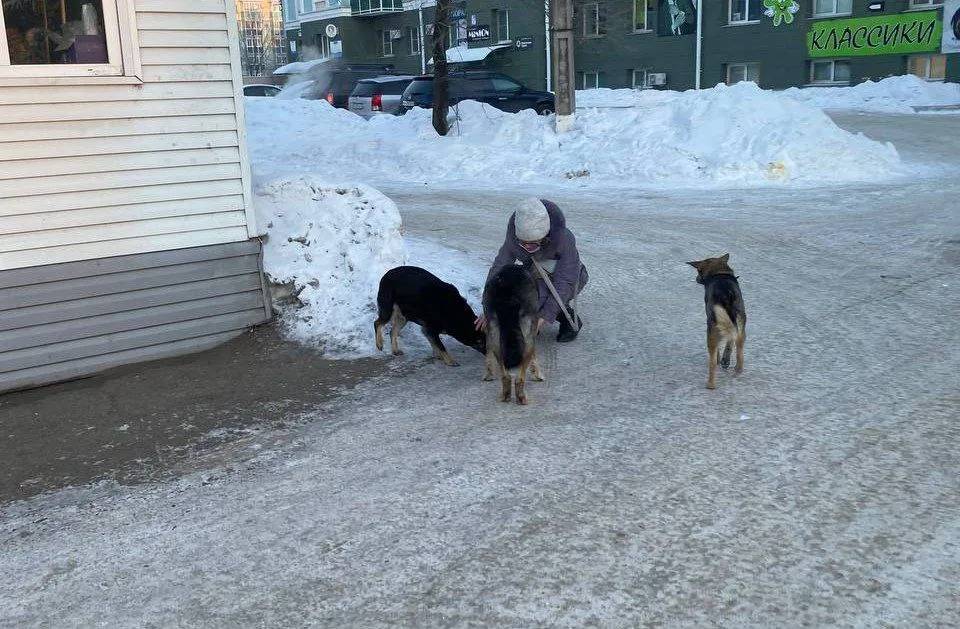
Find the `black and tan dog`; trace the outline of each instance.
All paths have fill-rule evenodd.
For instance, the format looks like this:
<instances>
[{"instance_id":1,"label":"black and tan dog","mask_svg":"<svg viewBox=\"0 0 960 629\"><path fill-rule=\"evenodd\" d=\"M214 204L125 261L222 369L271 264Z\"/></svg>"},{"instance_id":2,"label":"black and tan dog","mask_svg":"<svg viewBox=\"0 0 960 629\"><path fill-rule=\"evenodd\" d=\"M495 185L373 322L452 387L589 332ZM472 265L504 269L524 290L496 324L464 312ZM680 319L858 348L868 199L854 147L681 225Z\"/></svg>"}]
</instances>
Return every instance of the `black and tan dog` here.
<instances>
[{"instance_id":1,"label":"black and tan dog","mask_svg":"<svg viewBox=\"0 0 960 629\"><path fill-rule=\"evenodd\" d=\"M735 343L737 354L734 372L739 373L743 368L743 355L745 338L746 313L737 277L728 265L729 253L720 257L701 260L687 263L698 270L696 281L705 287L705 305L707 321L708 377L706 385L707 389L714 389L716 366L718 362L725 370L729 365L732 347Z\"/></svg>"},{"instance_id":2,"label":"black and tan dog","mask_svg":"<svg viewBox=\"0 0 960 629\"><path fill-rule=\"evenodd\" d=\"M536 342L539 302L537 286L532 276L520 266L507 266L494 275L485 286L482 300L484 314L487 321L486 340L485 380L494 380L494 369L499 370L502 386L501 401L509 402L511 398L511 380L509 370L519 366L514 385L517 404L528 404L528 399L525 393L526 370L530 367L534 380L540 381L544 379L536 357Z\"/></svg>"},{"instance_id":3,"label":"black and tan dog","mask_svg":"<svg viewBox=\"0 0 960 629\"><path fill-rule=\"evenodd\" d=\"M482 353L486 351L486 336L475 328L476 315L456 287L443 281L424 269L413 266L400 266L386 272L381 279L377 296L378 316L374 324L377 350L383 350L383 326L390 324L391 350L394 355L402 354L398 341L399 334L408 321L418 324L433 348L433 355L452 367L457 364L447 351L439 335L446 334Z\"/></svg>"}]
</instances>

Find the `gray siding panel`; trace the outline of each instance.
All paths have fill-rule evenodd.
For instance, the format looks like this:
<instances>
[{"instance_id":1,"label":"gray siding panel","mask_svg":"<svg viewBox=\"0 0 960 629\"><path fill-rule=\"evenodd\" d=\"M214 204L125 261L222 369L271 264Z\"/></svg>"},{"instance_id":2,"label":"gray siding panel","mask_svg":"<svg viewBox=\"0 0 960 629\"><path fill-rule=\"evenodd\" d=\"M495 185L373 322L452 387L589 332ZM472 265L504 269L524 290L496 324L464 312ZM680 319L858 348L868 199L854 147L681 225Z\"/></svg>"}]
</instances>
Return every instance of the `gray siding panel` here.
<instances>
[{"instance_id":1,"label":"gray siding panel","mask_svg":"<svg viewBox=\"0 0 960 629\"><path fill-rule=\"evenodd\" d=\"M113 366L195 351L209 347L269 318L270 312L261 273L260 242L253 241L4 271L0 271L0 367L0 391L27 387L85 375Z\"/></svg>"},{"instance_id":2,"label":"gray siding panel","mask_svg":"<svg viewBox=\"0 0 960 629\"><path fill-rule=\"evenodd\" d=\"M20 308L5 312L0 319L0 332L33 326L37 326L133 310L237 293L262 290L262 282L257 276L248 274L146 289Z\"/></svg>"}]
</instances>

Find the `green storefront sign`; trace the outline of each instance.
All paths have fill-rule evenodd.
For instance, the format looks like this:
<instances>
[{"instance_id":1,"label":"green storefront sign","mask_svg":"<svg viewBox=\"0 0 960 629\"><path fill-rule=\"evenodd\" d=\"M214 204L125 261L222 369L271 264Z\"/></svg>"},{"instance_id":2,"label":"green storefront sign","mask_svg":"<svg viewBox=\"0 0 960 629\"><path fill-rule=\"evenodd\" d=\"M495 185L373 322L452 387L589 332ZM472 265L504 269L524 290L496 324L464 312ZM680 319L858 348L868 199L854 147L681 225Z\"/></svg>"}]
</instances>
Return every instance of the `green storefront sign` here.
<instances>
[{"instance_id":1,"label":"green storefront sign","mask_svg":"<svg viewBox=\"0 0 960 629\"><path fill-rule=\"evenodd\" d=\"M810 57L845 57L936 52L940 49L942 30L942 24L937 11L923 11L884 16L833 20L813 23L807 35L808 53Z\"/></svg>"}]
</instances>

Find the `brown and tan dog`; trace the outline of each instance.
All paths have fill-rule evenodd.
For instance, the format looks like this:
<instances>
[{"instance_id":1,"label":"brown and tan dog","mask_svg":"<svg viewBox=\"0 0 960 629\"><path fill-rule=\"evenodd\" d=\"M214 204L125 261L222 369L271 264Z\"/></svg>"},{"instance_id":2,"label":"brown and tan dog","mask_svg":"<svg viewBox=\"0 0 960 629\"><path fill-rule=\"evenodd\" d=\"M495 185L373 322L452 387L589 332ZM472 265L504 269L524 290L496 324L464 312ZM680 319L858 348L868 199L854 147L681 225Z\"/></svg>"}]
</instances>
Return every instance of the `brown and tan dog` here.
<instances>
[{"instance_id":1,"label":"brown and tan dog","mask_svg":"<svg viewBox=\"0 0 960 629\"><path fill-rule=\"evenodd\" d=\"M714 389L716 366L718 362L725 370L729 365L732 346L735 343L737 354L734 372L739 373L743 370L743 355L745 338L746 313L737 277L728 264L730 254L725 254L720 257L701 260L687 263L698 270L696 281L705 287L705 305L707 320L708 376L706 385L707 389Z\"/></svg>"}]
</instances>

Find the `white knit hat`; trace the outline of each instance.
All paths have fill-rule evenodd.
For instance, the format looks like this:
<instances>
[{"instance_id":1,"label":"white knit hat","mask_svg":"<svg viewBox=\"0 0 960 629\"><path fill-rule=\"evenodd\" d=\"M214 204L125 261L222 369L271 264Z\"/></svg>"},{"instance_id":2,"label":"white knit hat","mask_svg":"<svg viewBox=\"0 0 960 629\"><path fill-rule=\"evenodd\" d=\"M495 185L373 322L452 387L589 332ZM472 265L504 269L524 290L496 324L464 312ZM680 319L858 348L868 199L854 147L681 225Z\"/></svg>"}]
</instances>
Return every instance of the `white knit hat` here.
<instances>
[{"instance_id":1,"label":"white knit hat","mask_svg":"<svg viewBox=\"0 0 960 629\"><path fill-rule=\"evenodd\" d=\"M517 238L522 241L531 242L540 240L548 235L550 228L550 217L544 204L538 199L534 197L529 197L521 200L515 211L515 230Z\"/></svg>"}]
</instances>

